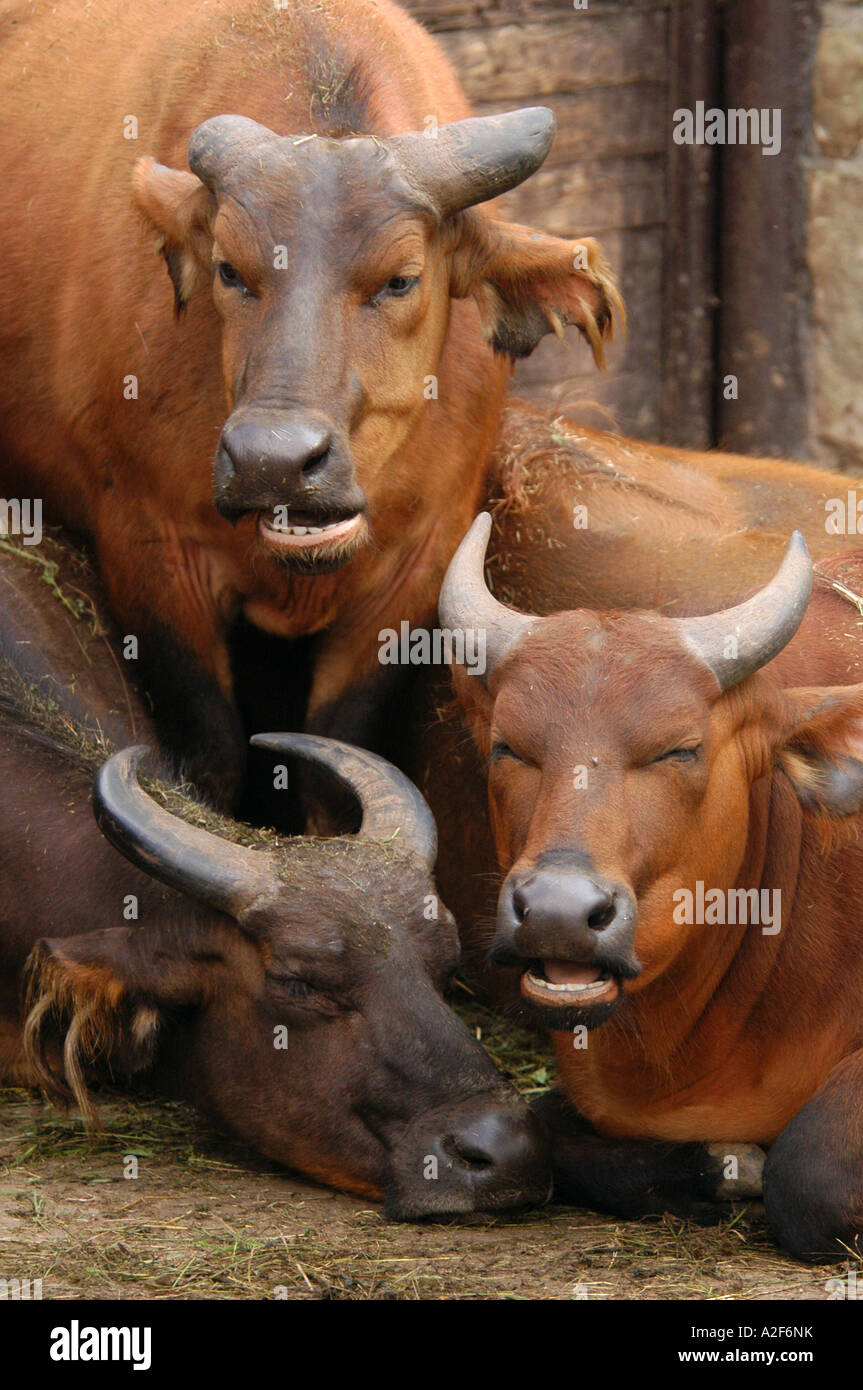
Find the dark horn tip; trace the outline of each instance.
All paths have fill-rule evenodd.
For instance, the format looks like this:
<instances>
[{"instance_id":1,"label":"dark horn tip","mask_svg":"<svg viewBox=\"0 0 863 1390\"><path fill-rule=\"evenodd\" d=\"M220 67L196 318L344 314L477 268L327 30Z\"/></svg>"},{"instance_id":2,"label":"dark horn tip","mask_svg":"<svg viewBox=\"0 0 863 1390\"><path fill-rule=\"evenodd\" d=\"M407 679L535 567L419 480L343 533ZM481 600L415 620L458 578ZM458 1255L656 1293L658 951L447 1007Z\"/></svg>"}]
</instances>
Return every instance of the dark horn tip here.
<instances>
[{"instance_id":1,"label":"dark horn tip","mask_svg":"<svg viewBox=\"0 0 863 1390\"><path fill-rule=\"evenodd\" d=\"M211 171L210 166L221 157L230 144L258 133L271 134L249 118L231 113L224 113L213 116L200 123L190 136L187 148L187 159L190 169L200 176Z\"/></svg>"},{"instance_id":2,"label":"dark horn tip","mask_svg":"<svg viewBox=\"0 0 863 1390\"><path fill-rule=\"evenodd\" d=\"M399 847L420 857L431 870L437 853L437 831L431 811L419 790L404 773L383 757L368 750L320 735L302 733L274 732L254 735L250 740L252 746L284 754L292 754L328 769L355 793L363 812L359 835L365 839L386 842L398 839Z\"/></svg>"},{"instance_id":3,"label":"dark horn tip","mask_svg":"<svg viewBox=\"0 0 863 1390\"><path fill-rule=\"evenodd\" d=\"M556 117L551 109L544 106L525 108L522 113L524 117L537 125L537 134L552 135L556 134L557 124Z\"/></svg>"},{"instance_id":4,"label":"dark horn tip","mask_svg":"<svg viewBox=\"0 0 863 1390\"><path fill-rule=\"evenodd\" d=\"M553 112L548 108L539 106L521 109L510 114L518 119L513 121L513 125L517 127L521 140L535 142L544 160L551 148L557 131L557 122ZM537 155L535 149L533 158Z\"/></svg>"}]
</instances>

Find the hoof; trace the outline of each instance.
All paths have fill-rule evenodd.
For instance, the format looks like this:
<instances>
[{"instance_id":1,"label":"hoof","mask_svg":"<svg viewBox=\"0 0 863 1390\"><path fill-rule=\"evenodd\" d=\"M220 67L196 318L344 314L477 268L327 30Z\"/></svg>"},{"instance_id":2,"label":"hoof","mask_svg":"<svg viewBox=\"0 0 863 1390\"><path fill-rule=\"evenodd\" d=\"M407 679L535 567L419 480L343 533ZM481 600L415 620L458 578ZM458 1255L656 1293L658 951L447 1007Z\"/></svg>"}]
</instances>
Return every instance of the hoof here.
<instances>
[{"instance_id":1,"label":"hoof","mask_svg":"<svg viewBox=\"0 0 863 1390\"><path fill-rule=\"evenodd\" d=\"M718 1167L719 1179L715 1191L716 1200L729 1201L744 1198L760 1198L762 1194L762 1179L766 1153L755 1144L711 1143L706 1146L707 1151Z\"/></svg>"}]
</instances>

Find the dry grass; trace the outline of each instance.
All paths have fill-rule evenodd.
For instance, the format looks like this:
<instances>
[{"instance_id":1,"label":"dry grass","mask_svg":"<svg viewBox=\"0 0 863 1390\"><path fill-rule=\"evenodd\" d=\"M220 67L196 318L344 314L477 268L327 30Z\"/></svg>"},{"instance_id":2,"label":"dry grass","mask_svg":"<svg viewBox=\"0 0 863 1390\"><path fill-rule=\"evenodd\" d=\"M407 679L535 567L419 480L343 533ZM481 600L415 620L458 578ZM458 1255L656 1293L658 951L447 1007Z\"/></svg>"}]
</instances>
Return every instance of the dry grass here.
<instances>
[{"instance_id":1,"label":"dry grass","mask_svg":"<svg viewBox=\"0 0 863 1390\"><path fill-rule=\"evenodd\" d=\"M751 1300L827 1298L826 1282L842 1269L798 1266L771 1246L759 1206L739 1207L718 1227L704 1229L670 1218L625 1223L565 1207L412 1225L391 1223L361 1200L327 1191L268 1164L214 1131L182 1105L108 1094L102 1101L103 1132L89 1139L79 1118L66 1118L21 1090L0 1091L0 1277L42 1278L44 1298L203 1299L546 1299ZM541 1040L515 1032L497 1016L470 1001L458 1006L502 1067L529 1093L544 1089L553 1078ZM138 1158L138 1178L123 1178L125 1155Z\"/></svg>"}]
</instances>

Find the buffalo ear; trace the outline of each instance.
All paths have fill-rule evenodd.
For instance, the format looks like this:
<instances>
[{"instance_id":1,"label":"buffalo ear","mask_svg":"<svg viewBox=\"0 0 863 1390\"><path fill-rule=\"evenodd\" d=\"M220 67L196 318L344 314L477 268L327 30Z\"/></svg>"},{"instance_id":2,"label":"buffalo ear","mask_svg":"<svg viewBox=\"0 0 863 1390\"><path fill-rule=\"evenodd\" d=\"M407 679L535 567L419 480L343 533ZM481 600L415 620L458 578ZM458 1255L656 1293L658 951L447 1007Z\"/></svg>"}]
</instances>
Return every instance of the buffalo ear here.
<instances>
[{"instance_id":1,"label":"buffalo ear","mask_svg":"<svg viewBox=\"0 0 863 1390\"><path fill-rule=\"evenodd\" d=\"M147 156L136 163L132 183L132 200L144 218L146 226L156 233L156 248L163 255L174 287L176 312L178 317L188 300L208 282L212 242L212 224L216 206L214 196L195 175L158 164Z\"/></svg>"},{"instance_id":2,"label":"buffalo ear","mask_svg":"<svg viewBox=\"0 0 863 1390\"><path fill-rule=\"evenodd\" d=\"M487 336L495 351L515 359L528 356L547 333L553 332L562 338L564 325L576 325L588 341L598 366L604 366L604 340L612 338L615 319L625 327L625 308L599 245L591 238L570 241L546 235L517 224L495 221L479 210L471 210L454 219L452 234L456 241L451 250L451 292L456 299L472 296L477 300Z\"/></svg>"},{"instance_id":3,"label":"buffalo ear","mask_svg":"<svg viewBox=\"0 0 863 1390\"><path fill-rule=\"evenodd\" d=\"M153 1059L163 1009L198 1004L213 990L219 943L196 944L195 950L177 945L177 933L164 938L141 928L113 928L66 938L43 939L36 944L27 962L25 974L27 1012L24 1037L26 1058L47 1092L63 1104L72 1095L90 1122L96 1116L86 1088L87 1071L109 1069L130 1076L147 1068Z\"/></svg>"},{"instance_id":4,"label":"buffalo ear","mask_svg":"<svg viewBox=\"0 0 863 1390\"><path fill-rule=\"evenodd\" d=\"M848 686L798 689L784 692L791 708L790 727L775 759L791 782L805 810L838 817L853 815L863 811L863 684Z\"/></svg>"}]
</instances>

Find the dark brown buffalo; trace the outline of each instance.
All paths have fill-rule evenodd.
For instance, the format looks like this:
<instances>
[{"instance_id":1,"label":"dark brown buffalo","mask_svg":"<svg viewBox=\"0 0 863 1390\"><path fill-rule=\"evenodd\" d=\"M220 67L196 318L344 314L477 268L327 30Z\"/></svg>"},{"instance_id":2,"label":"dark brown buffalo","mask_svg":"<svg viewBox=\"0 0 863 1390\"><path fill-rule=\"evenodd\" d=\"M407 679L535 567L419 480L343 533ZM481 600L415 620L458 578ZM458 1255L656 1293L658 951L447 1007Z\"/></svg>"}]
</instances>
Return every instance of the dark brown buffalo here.
<instances>
[{"instance_id":1,"label":"dark brown buffalo","mask_svg":"<svg viewBox=\"0 0 863 1390\"><path fill-rule=\"evenodd\" d=\"M863 552L821 562L822 582L811 602L812 568L802 536L795 536L775 577L742 604L703 616L679 618L656 612L584 609L540 617L516 612L491 595L482 575L490 518L478 518L450 566L440 599L441 624L456 632L474 627L487 634L485 674L456 673L456 692L487 770L491 824L503 881L490 954L492 962L517 969L526 1010L552 1032L567 1104L546 1107L559 1136L556 1161L560 1185L568 1194L626 1208L640 1184L642 1199L674 1161L674 1145L683 1144L679 1182L699 1142L746 1142L769 1147L763 1191L770 1226L780 1243L802 1259L837 1257L863 1233L863 820Z\"/></svg>"},{"instance_id":2,"label":"dark brown buffalo","mask_svg":"<svg viewBox=\"0 0 863 1390\"><path fill-rule=\"evenodd\" d=\"M1 7L0 141L4 151L4 196L0 224L0 351L0 484L6 497L43 497L51 518L90 536L122 633L134 635L161 733L207 787L227 803L240 778L244 747L235 714L228 637L239 619L286 638L314 636L308 727L371 745L379 734L388 682L400 673L377 662L379 628L431 618L443 571L479 503L513 358L529 354L544 334L576 323L599 356L618 298L595 243L557 239L500 220L483 204L538 169L550 148L554 121L544 108L475 119L435 41L387 0L331 0L325 5L234 0L123 3L41 0L24 7L9 1ZM159 270L153 247L164 257L173 287Z\"/></svg>"},{"instance_id":3,"label":"dark brown buffalo","mask_svg":"<svg viewBox=\"0 0 863 1390\"><path fill-rule=\"evenodd\" d=\"M150 735L148 718L102 623L91 573L51 543L41 560L0 552L0 884L0 1080L43 1087L92 1115L89 1081L121 1075L193 1104L267 1156L336 1186L384 1200L389 1215L403 1218L542 1200L549 1184L538 1126L439 993L459 957L455 927L434 886L435 827L427 807L408 780L377 756L311 735L270 735L260 740L281 761L290 752L329 770L357 799L363 814L360 834L326 840L286 839L223 819L189 795L163 757L132 747L111 756L104 732L119 740ZM96 769L94 802L99 831L88 802Z\"/></svg>"}]
</instances>

